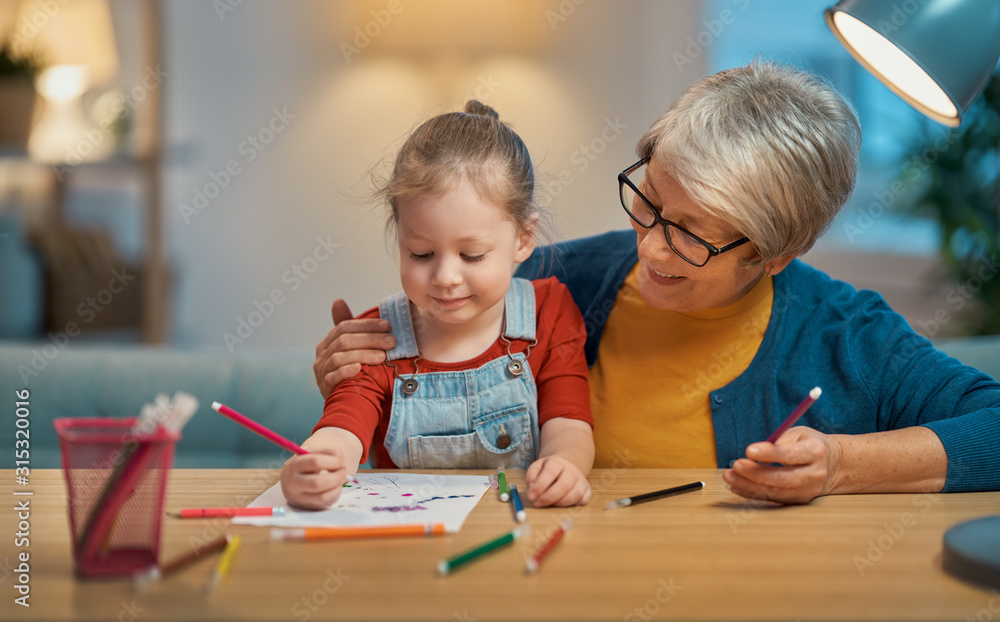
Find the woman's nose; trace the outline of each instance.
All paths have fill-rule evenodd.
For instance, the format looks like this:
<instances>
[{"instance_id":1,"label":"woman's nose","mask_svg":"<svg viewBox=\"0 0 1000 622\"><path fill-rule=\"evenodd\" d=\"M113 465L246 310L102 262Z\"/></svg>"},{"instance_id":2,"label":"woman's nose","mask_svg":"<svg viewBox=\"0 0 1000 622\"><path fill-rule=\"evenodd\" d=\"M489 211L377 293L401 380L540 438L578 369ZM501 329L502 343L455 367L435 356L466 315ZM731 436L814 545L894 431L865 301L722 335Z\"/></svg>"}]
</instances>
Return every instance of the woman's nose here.
<instances>
[{"instance_id":1,"label":"woman's nose","mask_svg":"<svg viewBox=\"0 0 1000 622\"><path fill-rule=\"evenodd\" d=\"M638 234L638 246L639 254L647 258L654 258L661 261L674 258L676 254L667 242L662 225L658 224L649 229L645 229L640 227L636 227Z\"/></svg>"}]
</instances>

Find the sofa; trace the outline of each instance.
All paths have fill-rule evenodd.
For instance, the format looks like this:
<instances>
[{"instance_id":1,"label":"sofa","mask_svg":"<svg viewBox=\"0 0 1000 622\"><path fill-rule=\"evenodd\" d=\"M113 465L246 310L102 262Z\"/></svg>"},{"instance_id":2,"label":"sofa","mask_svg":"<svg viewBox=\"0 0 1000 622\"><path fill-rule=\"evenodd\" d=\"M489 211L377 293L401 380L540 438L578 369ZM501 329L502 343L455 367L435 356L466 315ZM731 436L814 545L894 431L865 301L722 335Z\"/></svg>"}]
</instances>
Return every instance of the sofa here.
<instances>
[{"instance_id":1,"label":"sofa","mask_svg":"<svg viewBox=\"0 0 1000 622\"><path fill-rule=\"evenodd\" d=\"M199 409L185 427L175 449L174 466L183 468L208 467L279 468L289 453L211 409L212 401L219 401L299 444L307 438L322 412L323 402L312 373L313 349L242 349L234 356L225 349L178 349L125 345L61 344L48 341L29 344L0 344L0 385L6 398L4 424L0 430L0 441L6 447L14 449L16 391L27 388L30 414L30 467L35 468L60 467L59 446L53 423L59 417L136 417L145 403L152 402L158 393L171 396L179 389L199 399ZM2 468L13 468L14 450L3 455Z\"/></svg>"},{"instance_id":2,"label":"sofa","mask_svg":"<svg viewBox=\"0 0 1000 622\"><path fill-rule=\"evenodd\" d=\"M194 395L200 402L199 410L185 428L175 451L175 467L279 468L289 453L213 411L210 403L218 400L295 442L306 440L322 411L323 401L315 384L312 368L313 349L248 349L231 356L226 349L178 349L141 346L74 344L49 341L38 343L0 343L0 386L3 390L4 425L0 426L0 447L7 447L0 468L14 468L16 391L27 389L30 414L30 467L35 468L59 467L59 448L52 420L61 417L124 417L137 415L143 404L152 401L157 394L173 395L178 389ZM992 376L1000 379L1000 336L942 340L935 344L951 356Z\"/></svg>"}]
</instances>

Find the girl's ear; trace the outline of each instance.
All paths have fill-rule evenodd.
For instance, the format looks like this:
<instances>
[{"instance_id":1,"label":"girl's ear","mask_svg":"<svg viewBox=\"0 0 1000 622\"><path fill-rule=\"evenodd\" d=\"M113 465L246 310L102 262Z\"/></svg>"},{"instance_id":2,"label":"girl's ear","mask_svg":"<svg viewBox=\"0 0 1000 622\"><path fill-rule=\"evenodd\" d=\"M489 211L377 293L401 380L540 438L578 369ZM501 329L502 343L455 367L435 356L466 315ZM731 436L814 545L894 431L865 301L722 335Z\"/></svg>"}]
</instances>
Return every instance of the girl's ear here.
<instances>
[{"instance_id":1,"label":"girl's ear","mask_svg":"<svg viewBox=\"0 0 1000 622\"><path fill-rule=\"evenodd\" d=\"M528 259L532 253L536 245L536 239L539 217L537 213L531 215L525 225L519 229L517 243L517 247L514 258L514 263L520 263Z\"/></svg>"}]
</instances>

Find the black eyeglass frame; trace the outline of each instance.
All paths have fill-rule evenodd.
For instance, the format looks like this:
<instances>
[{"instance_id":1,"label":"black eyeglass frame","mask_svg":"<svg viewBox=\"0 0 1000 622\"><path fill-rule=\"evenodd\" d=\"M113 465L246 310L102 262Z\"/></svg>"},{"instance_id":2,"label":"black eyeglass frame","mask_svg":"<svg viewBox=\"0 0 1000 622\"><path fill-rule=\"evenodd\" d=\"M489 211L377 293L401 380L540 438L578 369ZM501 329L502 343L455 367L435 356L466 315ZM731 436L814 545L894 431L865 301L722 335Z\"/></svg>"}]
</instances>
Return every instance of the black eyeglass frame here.
<instances>
[{"instance_id":1,"label":"black eyeglass frame","mask_svg":"<svg viewBox=\"0 0 1000 622\"><path fill-rule=\"evenodd\" d=\"M658 224L662 225L666 241L676 255L690 264L700 268L706 265L711 258L720 254L738 247L750 241L749 237L744 237L736 241L721 247L717 247L681 226L661 216L660 212L638 189L627 176L649 162L651 158L647 156L618 174L619 190L619 196L621 204L632 220L645 229L651 229ZM708 250L709 254L705 261L699 264L685 256L675 248L667 229L668 225L675 228L703 246ZM626 204L623 194L624 185L628 185L631 190L647 204L654 218L654 223L646 225L639 221Z\"/></svg>"}]
</instances>

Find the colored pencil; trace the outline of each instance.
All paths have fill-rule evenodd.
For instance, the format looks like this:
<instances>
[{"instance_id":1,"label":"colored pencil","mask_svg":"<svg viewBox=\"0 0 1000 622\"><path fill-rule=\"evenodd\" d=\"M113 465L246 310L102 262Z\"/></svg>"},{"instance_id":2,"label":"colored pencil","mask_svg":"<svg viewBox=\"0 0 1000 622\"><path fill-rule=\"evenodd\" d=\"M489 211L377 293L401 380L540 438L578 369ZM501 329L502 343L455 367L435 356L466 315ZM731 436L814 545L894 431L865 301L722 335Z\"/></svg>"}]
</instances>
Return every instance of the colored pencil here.
<instances>
[{"instance_id":1,"label":"colored pencil","mask_svg":"<svg viewBox=\"0 0 1000 622\"><path fill-rule=\"evenodd\" d=\"M282 507L221 507L217 508L190 508L182 509L177 512L167 512L166 515L178 518L206 518L225 517L248 516L284 516L286 513L286 508Z\"/></svg>"},{"instance_id":2,"label":"colored pencil","mask_svg":"<svg viewBox=\"0 0 1000 622\"><path fill-rule=\"evenodd\" d=\"M221 536L199 548L195 548L167 563L160 566L154 566L136 574L134 579L138 588L150 581L158 580L171 574L193 563L203 556L224 549L227 543L227 536Z\"/></svg>"},{"instance_id":3,"label":"colored pencil","mask_svg":"<svg viewBox=\"0 0 1000 622\"><path fill-rule=\"evenodd\" d=\"M622 499L607 502L606 506L606 510L622 508L663 498L695 491L700 490L704 487L704 482L696 482L684 485L644 494Z\"/></svg>"},{"instance_id":4,"label":"colored pencil","mask_svg":"<svg viewBox=\"0 0 1000 622\"><path fill-rule=\"evenodd\" d=\"M567 517L561 523L558 529L550 538L536 553L533 557L527 560L526 565L526 570L529 574L537 572L542 562L563 537L572 525L572 520Z\"/></svg>"},{"instance_id":5,"label":"colored pencil","mask_svg":"<svg viewBox=\"0 0 1000 622\"><path fill-rule=\"evenodd\" d=\"M498 475L500 498L501 501L506 502L509 500L509 496L506 479L505 472L503 467L498 467Z\"/></svg>"},{"instance_id":6,"label":"colored pencil","mask_svg":"<svg viewBox=\"0 0 1000 622\"><path fill-rule=\"evenodd\" d=\"M441 560L438 565L438 572L443 575L447 575L455 569L504 546L512 543L521 536L529 532L529 526L522 526L502 535L495 539L473 548L463 553L446 560Z\"/></svg>"},{"instance_id":7,"label":"colored pencil","mask_svg":"<svg viewBox=\"0 0 1000 622\"><path fill-rule=\"evenodd\" d=\"M363 527L323 527L289 528L276 528L271 530L271 540L302 540L347 539L402 536L423 536L444 535L447 531L444 523L414 524L382 525Z\"/></svg>"},{"instance_id":8,"label":"colored pencil","mask_svg":"<svg viewBox=\"0 0 1000 622\"><path fill-rule=\"evenodd\" d=\"M820 396L822 393L821 387L816 387L811 390L807 396L776 430L767 438L767 442L773 443L797 421L812 405Z\"/></svg>"},{"instance_id":9,"label":"colored pencil","mask_svg":"<svg viewBox=\"0 0 1000 622\"><path fill-rule=\"evenodd\" d=\"M520 497L515 484L511 483L509 487L510 498L513 506L515 519L517 523L524 523L526 519L526 514Z\"/></svg>"},{"instance_id":10,"label":"colored pencil","mask_svg":"<svg viewBox=\"0 0 1000 622\"><path fill-rule=\"evenodd\" d=\"M222 553L210 578L207 587L208 589L212 589L228 576L230 572L235 558L240 549L241 541L240 537L235 534L227 534L226 538L227 542L226 546Z\"/></svg>"},{"instance_id":11,"label":"colored pencil","mask_svg":"<svg viewBox=\"0 0 1000 622\"><path fill-rule=\"evenodd\" d=\"M212 407L216 411L291 452L302 455L310 453L300 446L270 430L262 425L218 402L213 402Z\"/></svg>"}]
</instances>

